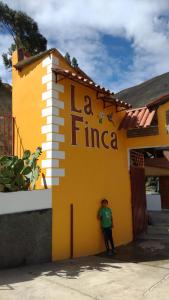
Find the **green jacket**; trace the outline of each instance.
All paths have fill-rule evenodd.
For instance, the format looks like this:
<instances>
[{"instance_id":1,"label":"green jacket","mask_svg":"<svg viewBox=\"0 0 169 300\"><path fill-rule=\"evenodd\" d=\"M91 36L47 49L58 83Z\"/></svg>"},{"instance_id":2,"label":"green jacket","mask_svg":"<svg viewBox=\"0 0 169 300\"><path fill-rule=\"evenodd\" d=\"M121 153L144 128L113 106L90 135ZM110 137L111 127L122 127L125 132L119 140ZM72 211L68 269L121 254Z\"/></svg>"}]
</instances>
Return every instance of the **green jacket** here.
<instances>
[{"instance_id":1,"label":"green jacket","mask_svg":"<svg viewBox=\"0 0 169 300\"><path fill-rule=\"evenodd\" d=\"M104 207L100 209L99 212L99 216L101 220L101 227L103 228L107 228L112 227L113 223L112 225L112 213L111 209L107 207Z\"/></svg>"}]
</instances>

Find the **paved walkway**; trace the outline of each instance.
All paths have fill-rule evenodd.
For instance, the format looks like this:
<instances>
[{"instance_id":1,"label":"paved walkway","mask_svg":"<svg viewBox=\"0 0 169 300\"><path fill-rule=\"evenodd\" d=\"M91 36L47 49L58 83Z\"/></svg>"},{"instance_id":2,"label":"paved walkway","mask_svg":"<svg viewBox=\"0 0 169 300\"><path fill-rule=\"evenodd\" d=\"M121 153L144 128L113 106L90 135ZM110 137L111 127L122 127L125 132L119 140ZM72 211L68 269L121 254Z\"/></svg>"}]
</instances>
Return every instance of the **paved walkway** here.
<instances>
[{"instance_id":1,"label":"paved walkway","mask_svg":"<svg viewBox=\"0 0 169 300\"><path fill-rule=\"evenodd\" d=\"M119 254L115 258L102 256L94 256L56 263L51 263L33 266L22 267L14 269L0 270L0 300L37 300L41 299L50 300L85 300L89 299L120 300L169 300L169 257L164 257L160 260L157 256L147 260L134 254L134 260L132 255L137 247L133 246L123 247L119 250ZM148 246L143 242L142 246L148 252L152 253L152 244ZM157 252L162 251L158 244L153 244ZM127 249L129 249L127 254Z\"/></svg>"}]
</instances>

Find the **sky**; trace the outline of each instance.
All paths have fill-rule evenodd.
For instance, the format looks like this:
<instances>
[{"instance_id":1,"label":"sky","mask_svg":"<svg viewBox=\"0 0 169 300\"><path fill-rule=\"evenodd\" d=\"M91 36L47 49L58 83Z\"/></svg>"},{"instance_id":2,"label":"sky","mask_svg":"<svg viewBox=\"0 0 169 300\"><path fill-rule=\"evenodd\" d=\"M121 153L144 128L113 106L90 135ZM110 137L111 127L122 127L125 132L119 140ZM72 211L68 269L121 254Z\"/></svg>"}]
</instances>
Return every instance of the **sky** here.
<instances>
[{"instance_id":1,"label":"sky","mask_svg":"<svg viewBox=\"0 0 169 300\"><path fill-rule=\"evenodd\" d=\"M133 86L153 77L169 71L169 0L46 0L7 0L3 2L8 4L12 8L22 10L32 17L38 23L40 31L48 40L48 48L56 47L64 54L68 51L72 57L75 56L78 60L79 66L97 82L105 87L110 89L114 92ZM10 37L1 33L0 36L0 53L5 52L10 45L11 41ZM0 57L0 76L4 81L11 82L11 73L3 67L2 59Z\"/></svg>"}]
</instances>

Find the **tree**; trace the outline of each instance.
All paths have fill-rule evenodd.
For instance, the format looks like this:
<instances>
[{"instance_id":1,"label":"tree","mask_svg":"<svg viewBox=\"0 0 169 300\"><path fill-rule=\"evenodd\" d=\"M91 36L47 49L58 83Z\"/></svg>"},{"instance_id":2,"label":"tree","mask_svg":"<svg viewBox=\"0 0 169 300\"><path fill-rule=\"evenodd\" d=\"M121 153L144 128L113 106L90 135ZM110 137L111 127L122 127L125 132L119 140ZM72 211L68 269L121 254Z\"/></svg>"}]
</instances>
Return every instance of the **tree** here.
<instances>
[{"instance_id":1,"label":"tree","mask_svg":"<svg viewBox=\"0 0 169 300\"><path fill-rule=\"evenodd\" d=\"M66 51L65 57L66 61L71 65L71 61L70 54L67 52Z\"/></svg>"},{"instance_id":2,"label":"tree","mask_svg":"<svg viewBox=\"0 0 169 300\"><path fill-rule=\"evenodd\" d=\"M12 65L12 54L16 49L16 45L12 43L10 47L9 49L8 47L8 51L7 53L3 53L2 56L4 64L6 68L10 68Z\"/></svg>"},{"instance_id":3,"label":"tree","mask_svg":"<svg viewBox=\"0 0 169 300\"><path fill-rule=\"evenodd\" d=\"M74 56L72 59L72 63L71 63L74 68L77 68L78 67L78 63L76 58Z\"/></svg>"},{"instance_id":4,"label":"tree","mask_svg":"<svg viewBox=\"0 0 169 300\"><path fill-rule=\"evenodd\" d=\"M0 29L3 33L7 33L11 35L13 42L8 50L8 52L3 54L3 59L4 63L7 68L11 67L11 56L12 52L16 49L23 48L32 55L36 55L38 53L46 50L47 42L46 38L40 33L37 23L30 17L25 13L21 11L17 11L12 9L5 4L0 1Z\"/></svg>"}]
</instances>

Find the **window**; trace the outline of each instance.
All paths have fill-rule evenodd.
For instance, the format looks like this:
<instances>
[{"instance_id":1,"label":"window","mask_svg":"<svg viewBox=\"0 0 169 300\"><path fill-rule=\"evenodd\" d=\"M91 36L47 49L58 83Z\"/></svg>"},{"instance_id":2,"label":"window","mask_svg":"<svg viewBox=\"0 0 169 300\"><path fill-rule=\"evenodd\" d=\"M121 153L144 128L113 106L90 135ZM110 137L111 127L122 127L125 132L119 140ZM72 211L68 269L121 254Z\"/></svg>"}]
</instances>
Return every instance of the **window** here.
<instances>
[{"instance_id":1,"label":"window","mask_svg":"<svg viewBox=\"0 0 169 300\"><path fill-rule=\"evenodd\" d=\"M169 110L167 111L166 112L166 125L167 133L169 133Z\"/></svg>"}]
</instances>

